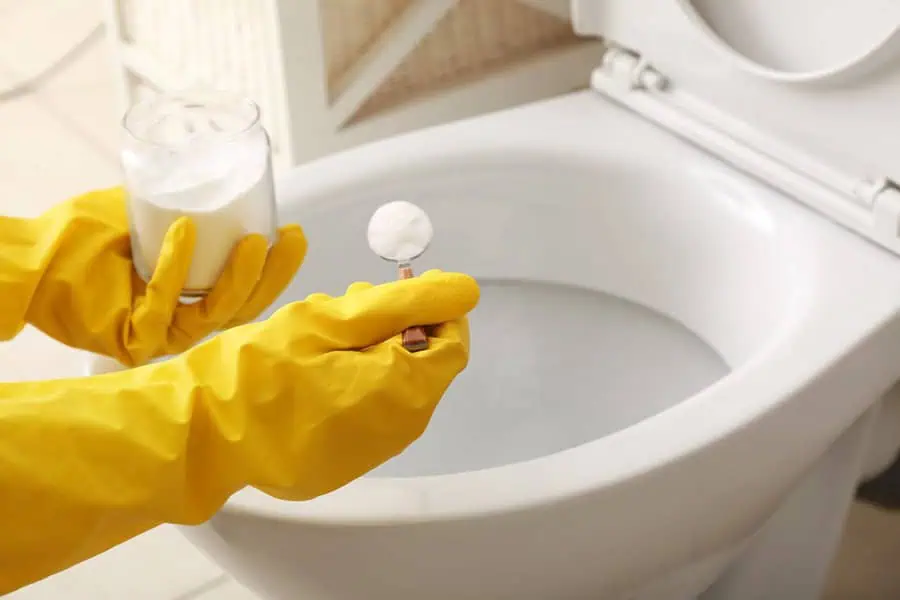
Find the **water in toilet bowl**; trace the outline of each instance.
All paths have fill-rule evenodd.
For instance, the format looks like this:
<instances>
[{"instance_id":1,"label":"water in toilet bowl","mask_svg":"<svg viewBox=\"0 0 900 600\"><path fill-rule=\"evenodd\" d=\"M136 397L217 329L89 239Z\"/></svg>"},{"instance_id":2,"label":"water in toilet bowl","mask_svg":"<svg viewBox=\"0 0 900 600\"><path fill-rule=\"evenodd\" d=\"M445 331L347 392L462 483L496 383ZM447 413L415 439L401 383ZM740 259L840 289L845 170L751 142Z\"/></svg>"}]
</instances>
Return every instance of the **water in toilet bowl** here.
<instances>
[{"instance_id":1,"label":"water in toilet bowl","mask_svg":"<svg viewBox=\"0 0 900 600\"><path fill-rule=\"evenodd\" d=\"M374 471L371 476L411 477L472 471L536 458L589 442L634 424L698 392L726 374L729 368L711 348L682 325L646 308L608 294L561 285L506 281L481 281L482 301L470 317L473 355L468 369L456 380L438 408L425 435L403 453Z\"/></svg>"},{"instance_id":2,"label":"water in toilet bowl","mask_svg":"<svg viewBox=\"0 0 900 600\"><path fill-rule=\"evenodd\" d=\"M415 477L481 470L543 457L608 436L683 402L716 382L747 357L767 329L746 325L776 317L761 309L735 311L752 292L742 266L772 252L764 213L753 212L752 197L726 195L743 201L714 205L741 224L713 240L689 229L703 225L698 220L685 223L666 205L655 202L659 189L682 190L679 201L706 203L704 194L725 194L718 187L693 189L694 181L675 171L613 170L599 174L594 165L526 163L504 168L483 160L463 171L440 163L438 172L415 178L390 177L386 184L355 187L304 205L294 218L303 223L310 243L302 273L279 302L301 299L313 292L341 295L351 281L384 282L396 278L395 270L371 252L365 235L372 213L386 202L409 200L426 211L438 234L416 266L419 273L432 268L470 273L480 282L482 300L470 316L471 352L468 368L450 386L422 437L402 453L372 472L368 477ZM765 277L781 277L777 263ZM546 232L566 232L565 240L548 236ZM740 335L719 336L717 330L740 331ZM648 240L635 248L634 239Z\"/></svg>"}]
</instances>

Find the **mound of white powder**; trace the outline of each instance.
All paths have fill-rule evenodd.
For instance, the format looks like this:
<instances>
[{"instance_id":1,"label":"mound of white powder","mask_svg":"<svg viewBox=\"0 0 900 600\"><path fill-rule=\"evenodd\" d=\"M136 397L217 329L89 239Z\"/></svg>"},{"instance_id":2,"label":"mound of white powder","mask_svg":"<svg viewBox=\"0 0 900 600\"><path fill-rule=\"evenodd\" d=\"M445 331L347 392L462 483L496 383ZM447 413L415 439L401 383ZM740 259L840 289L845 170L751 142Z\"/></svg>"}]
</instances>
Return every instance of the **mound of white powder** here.
<instances>
[{"instance_id":1,"label":"mound of white powder","mask_svg":"<svg viewBox=\"0 0 900 600\"><path fill-rule=\"evenodd\" d=\"M433 235L432 224L427 214L417 206L407 201L395 201L383 205L374 212L368 225L367 236L370 248L380 257L400 263L408 262L422 254L431 242Z\"/></svg>"}]
</instances>

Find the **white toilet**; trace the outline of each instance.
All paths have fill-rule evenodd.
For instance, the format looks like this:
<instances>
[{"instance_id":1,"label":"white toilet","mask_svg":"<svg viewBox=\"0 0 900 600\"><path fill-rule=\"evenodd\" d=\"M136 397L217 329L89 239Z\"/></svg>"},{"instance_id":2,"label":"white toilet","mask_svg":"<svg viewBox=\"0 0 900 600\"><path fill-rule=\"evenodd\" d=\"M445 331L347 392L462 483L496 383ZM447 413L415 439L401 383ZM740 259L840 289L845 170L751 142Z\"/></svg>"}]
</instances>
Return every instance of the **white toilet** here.
<instances>
[{"instance_id":1,"label":"white toilet","mask_svg":"<svg viewBox=\"0 0 900 600\"><path fill-rule=\"evenodd\" d=\"M576 29L615 42L598 63L590 91L375 143L296 169L279 186L284 220L302 222L309 239L310 255L282 304L319 290L338 295L352 280L387 281L394 272L365 246L366 221L378 204L407 199L425 208L435 225L435 242L415 267L468 271L482 284L483 301L472 316L472 363L449 391L422 440L365 478L313 502L290 504L249 489L237 494L209 524L184 533L263 600L812 600L818 598L857 482L890 463L900 444L897 394L888 393L900 376L900 192L890 178L900 181L900 3L895 0L575 0Z\"/></svg>"}]
</instances>

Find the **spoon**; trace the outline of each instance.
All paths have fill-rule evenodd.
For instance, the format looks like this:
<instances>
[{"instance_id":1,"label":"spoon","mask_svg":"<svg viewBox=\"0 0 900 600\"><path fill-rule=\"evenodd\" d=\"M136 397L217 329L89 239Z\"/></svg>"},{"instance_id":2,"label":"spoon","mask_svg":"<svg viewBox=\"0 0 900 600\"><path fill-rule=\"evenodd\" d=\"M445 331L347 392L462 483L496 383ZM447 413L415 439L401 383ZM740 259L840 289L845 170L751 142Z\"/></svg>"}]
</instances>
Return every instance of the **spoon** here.
<instances>
[{"instance_id":1,"label":"spoon","mask_svg":"<svg viewBox=\"0 0 900 600\"><path fill-rule=\"evenodd\" d=\"M432 224L426 213L416 205L405 201L395 201L380 206L373 214L369 222L367 233L368 243L374 253L384 259L397 265L399 279L408 279L415 276L412 267L412 262L423 254L430 244L433 234ZM410 352L417 352L428 348L428 336L423 326L413 326L402 332L402 344Z\"/></svg>"}]
</instances>

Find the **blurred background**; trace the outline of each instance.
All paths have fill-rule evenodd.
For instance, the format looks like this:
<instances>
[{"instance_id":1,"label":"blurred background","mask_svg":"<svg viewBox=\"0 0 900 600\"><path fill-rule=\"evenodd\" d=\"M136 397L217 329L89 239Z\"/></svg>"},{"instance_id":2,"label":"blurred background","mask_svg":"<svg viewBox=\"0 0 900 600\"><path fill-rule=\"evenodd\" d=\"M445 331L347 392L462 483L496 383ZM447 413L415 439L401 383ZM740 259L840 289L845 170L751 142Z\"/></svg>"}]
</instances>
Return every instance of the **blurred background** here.
<instances>
[{"instance_id":1,"label":"blurred background","mask_svg":"<svg viewBox=\"0 0 900 600\"><path fill-rule=\"evenodd\" d=\"M600 41L578 39L569 28L567 0L29 0L0 0L0 210L7 214L31 216L65 198L90 189L118 184L119 121L126 105L141 98L200 84L241 92L261 104L279 171L343 148L402 132L583 88L599 57ZM165 526L74 569L9 596L15 600L192 599L251 600L250 596L184 541L176 531ZM900 599L900 516L860 503L851 512L841 553L832 571L828 600L887 600ZM28 329L16 342L0 345L0 378L7 380L79 375L77 356Z\"/></svg>"}]
</instances>

